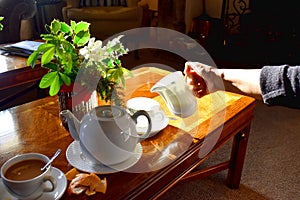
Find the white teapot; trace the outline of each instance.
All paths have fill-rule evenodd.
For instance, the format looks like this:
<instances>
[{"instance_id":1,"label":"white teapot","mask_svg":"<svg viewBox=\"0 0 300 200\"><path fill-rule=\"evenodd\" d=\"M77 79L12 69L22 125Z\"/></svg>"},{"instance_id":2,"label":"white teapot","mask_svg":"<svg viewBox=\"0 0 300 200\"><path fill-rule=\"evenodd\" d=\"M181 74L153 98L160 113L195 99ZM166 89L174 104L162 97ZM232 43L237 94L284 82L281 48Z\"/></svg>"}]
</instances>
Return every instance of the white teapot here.
<instances>
[{"instance_id":1,"label":"white teapot","mask_svg":"<svg viewBox=\"0 0 300 200\"><path fill-rule=\"evenodd\" d=\"M103 164L108 166L120 163L130 158L133 154L137 144L142 140L146 138L150 132L152 127L151 120L147 112L140 110L136 112L131 116L126 110L118 106L98 106L89 111L80 121L68 110L61 111L60 114L67 119L69 129L70 133L74 140L78 140L83 154L85 156L95 164ZM136 128L137 119L140 115L144 115L148 120L148 127L146 133L137 133Z\"/></svg>"}]
</instances>

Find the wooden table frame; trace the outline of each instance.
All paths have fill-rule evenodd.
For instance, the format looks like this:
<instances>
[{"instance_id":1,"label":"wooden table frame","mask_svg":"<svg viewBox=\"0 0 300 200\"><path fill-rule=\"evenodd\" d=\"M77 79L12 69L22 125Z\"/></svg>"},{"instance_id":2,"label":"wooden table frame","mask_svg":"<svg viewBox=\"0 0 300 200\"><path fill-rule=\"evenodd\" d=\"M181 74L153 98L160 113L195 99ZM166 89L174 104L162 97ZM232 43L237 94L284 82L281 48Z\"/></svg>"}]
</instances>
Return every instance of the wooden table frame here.
<instances>
[{"instance_id":1,"label":"wooden table frame","mask_svg":"<svg viewBox=\"0 0 300 200\"><path fill-rule=\"evenodd\" d=\"M98 193L88 198L91 199L156 199L160 197L173 186L178 183L204 177L218 172L222 170L228 169L227 184L230 188L238 188L240 183L241 176L250 129L251 121L253 117L255 102L254 98L226 92L229 98L235 99L227 105L226 112L225 123L221 126L215 128L208 134L212 135L216 132L222 130L222 132L217 143L208 155L200 159L198 155L199 150L203 144L204 140L200 138L196 139L184 153L168 166L158 170L145 173L137 173L121 172L105 175L100 175L100 177L106 177L108 182L108 188L106 194ZM53 162L53 166L58 168L64 172L66 172L72 168L68 163L65 156L66 149L73 140L68 132L59 122L57 97L47 97L39 100L0 112L0 120L4 119L11 118L13 126L4 128L0 127L0 167L8 159L16 154L28 152L40 152L50 157L56 150L59 147L63 150L60 156ZM130 98L137 96L145 96L153 98L159 94L149 93L150 85L169 73L169 72L154 68L141 68L133 71L135 75L133 78L128 79L126 83L128 88L135 86L138 87L134 92L130 92ZM208 158L216 150L233 138L232 152L230 160L197 172L196 168ZM61 199L87 199L86 194L69 196L66 192ZM150 140L160 139L163 135L168 134L169 129L173 129L175 127L169 126L154 137L154 139L150 138ZM199 132L203 131L208 122L205 121L199 125Z\"/></svg>"}]
</instances>

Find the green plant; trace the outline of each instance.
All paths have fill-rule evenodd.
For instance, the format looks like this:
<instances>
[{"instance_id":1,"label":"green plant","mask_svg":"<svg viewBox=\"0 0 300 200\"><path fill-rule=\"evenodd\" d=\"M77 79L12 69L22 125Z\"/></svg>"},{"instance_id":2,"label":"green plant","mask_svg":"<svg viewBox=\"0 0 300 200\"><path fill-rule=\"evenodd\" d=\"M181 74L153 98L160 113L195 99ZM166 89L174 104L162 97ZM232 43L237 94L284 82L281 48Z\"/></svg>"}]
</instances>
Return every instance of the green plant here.
<instances>
[{"instance_id":1,"label":"green plant","mask_svg":"<svg viewBox=\"0 0 300 200\"><path fill-rule=\"evenodd\" d=\"M75 81L76 76L81 68L85 68L89 72L93 74L97 73L99 77L99 82L97 88L97 90L101 98L106 101L110 100L113 94L114 90L125 86L124 74L131 74L130 71L123 67L119 57L127 53L129 49L125 49L120 40L121 36L113 39L112 41L108 41L106 46L102 46L102 41L90 37L89 26L90 24L82 21L77 23L75 21L71 21L69 26L67 23L54 19L50 25L46 25L47 34L41 34L41 38L46 42L40 45L37 50L32 53L26 63L34 68L38 59L41 55L41 66L49 69L49 72L43 76L40 82L40 88L50 88L49 93L52 96L57 94L63 84L68 85ZM81 84L88 87L89 86L88 82L82 82ZM122 87L118 84L121 83Z\"/></svg>"},{"instance_id":2,"label":"green plant","mask_svg":"<svg viewBox=\"0 0 300 200\"><path fill-rule=\"evenodd\" d=\"M3 25L4 24L0 23L0 32L3 28ZM0 16L0 22L5 18L1 16Z\"/></svg>"}]
</instances>

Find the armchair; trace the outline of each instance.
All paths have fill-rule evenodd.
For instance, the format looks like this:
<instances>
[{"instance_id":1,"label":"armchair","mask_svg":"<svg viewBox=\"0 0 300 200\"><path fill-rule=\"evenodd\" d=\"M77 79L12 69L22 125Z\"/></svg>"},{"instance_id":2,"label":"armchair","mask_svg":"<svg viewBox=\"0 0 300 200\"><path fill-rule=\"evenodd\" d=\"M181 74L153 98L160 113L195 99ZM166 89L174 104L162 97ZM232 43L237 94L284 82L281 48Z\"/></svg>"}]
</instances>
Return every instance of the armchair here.
<instances>
[{"instance_id":1,"label":"armchair","mask_svg":"<svg viewBox=\"0 0 300 200\"><path fill-rule=\"evenodd\" d=\"M139 0L66 0L67 4L62 10L64 21L69 23L70 20L79 21L85 21L91 23L90 29L91 35L99 39L103 40L115 34L131 29L141 27L143 13L143 9L137 5Z\"/></svg>"},{"instance_id":2,"label":"armchair","mask_svg":"<svg viewBox=\"0 0 300 200\"><path fill-rule=\"evenodd\" d=\"M16 42L22 40L28 39L32 39L35 33L34 26L34 17L36 13L36 7L35 0L0 0L0 16L4 16L4 20L2 22L3 26L4 26L2 31L0 31L0 43Z\"/></svg>"}]
</instances>

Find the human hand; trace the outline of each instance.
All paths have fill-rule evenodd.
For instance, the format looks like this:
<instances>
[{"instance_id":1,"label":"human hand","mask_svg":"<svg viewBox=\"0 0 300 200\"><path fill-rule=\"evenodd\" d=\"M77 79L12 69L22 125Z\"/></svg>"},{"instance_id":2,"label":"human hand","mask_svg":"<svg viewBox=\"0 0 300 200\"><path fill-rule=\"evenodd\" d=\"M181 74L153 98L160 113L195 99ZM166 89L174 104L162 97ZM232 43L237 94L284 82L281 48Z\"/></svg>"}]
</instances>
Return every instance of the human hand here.
<instances>
[{"instance_id":1,"label":"human hand","mask_svg":"<svg viewBox=\"0 0 300 200\"><path fill-rule=\"evenodd\" d=\"M224 85L222 79L222 74L217 70L219 69L197 62L186 62L184 72L186 77L186 81L190 87L193 92L194 95L199 98L208 94L214 92L218 90L224 90Z\"/></svg>"}]
</instances>

